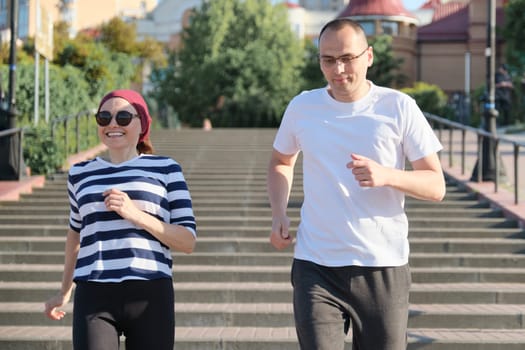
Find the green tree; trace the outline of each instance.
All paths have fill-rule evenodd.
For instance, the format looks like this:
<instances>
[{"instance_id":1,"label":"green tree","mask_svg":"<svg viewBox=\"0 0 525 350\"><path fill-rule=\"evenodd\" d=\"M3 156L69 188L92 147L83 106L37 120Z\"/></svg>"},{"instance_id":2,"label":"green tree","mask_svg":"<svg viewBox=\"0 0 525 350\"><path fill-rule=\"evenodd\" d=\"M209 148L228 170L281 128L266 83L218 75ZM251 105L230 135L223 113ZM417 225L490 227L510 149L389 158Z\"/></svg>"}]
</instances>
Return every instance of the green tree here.
<instances>
[{"instance_id":1,"label":"green tree","mask_svg":"<svg viewBox=\"0 0 525 350\"><path fill-rule=\"evenodd\" d=\"M505 8L505 23L502 31L506 44L506 60L512 67L521 71L522 73L525 68L525 18L523 15L525 12L525 0L515 0L509 1Z\"/></svg>"},{"instance_id":2,"label":"green tree","mask_svg":"<svg viewBox=\"0 0 525 350\"><path fill-rule=\"evenodd\" d=\"M89 86L84 77L83 72L73 66L59 67L55 65L49 65L49 92L52 99L50 105L50 115L51 119L75 114L79 112L93 108L94 102L87 93ZM24 127L33 123L34 100L34 86L35 72L34 63L17 65L16 76L16 109L19 116L18 123ZM44 77L42 73L39 75L40 81L39 98L40 102L44 101ZM5 77L8 73L8 66L4 65L0 67L0 74ZM44 104L41 102L39 112L40 116L44 116ZM43 72L43 63L41 69Z\"/></svg>"},{"instance_id":3,"label":"green tree","mask_svg":"<svg viewBox=\"0 0 525 350\"><path fill-rule=\"evenodd\" d=\"M513 78L514 87L513 102L513 114L521 123L525 122L525 70L525 18L523 15L525 12L525 0L515 0L509 1L505 8L505 19L504 26L502 30L503 36L505 40L505 53L506 61L509 65L510 71Z\"/></svg>"},{"instance_id":4,"label":"green tree","mask_svg":"<svg viewBox=\"0 0 525 350\"><path fill-rule=\"evenodd\" d=\"M406 78L400 71L401 65L403 61L401 58L395 58L392 51L392 37L387 35L379 35L370 39L370 44L373 48L374 54L374 63L368 70L367 77L377 85L386 86L395 88L401 86L405 82Z\"/></svg>"},{"instance_id":5,"label":"green tree","mask_svg":"<svg viewBox=\"0 0 525 350\"><path fill-rule=\"evenodd\" d=\"M310 40L306 39L305 42L305 66L304 64L302 75L304 83L303 88L305 90L309 90L319 88L327 84L319 65L319 51L317 46Z\"/></svg>"},{"instance_id":6,"label":"green tree","mask_svg":"<svg viewBox=\"0 0 525 350\"><path fill-rule=\"evenodd\" d=\"M139 41L137 37L136 24L126 22L118 17L115 17L100 26L100 36L98 40L107 48L111 51L116 52L123 53L136 58L135 62L136 69L134 81L140 82L142 78L142 73L146 64L162 67L166 65L166 55L162 44L156 40L150 37L144 38L144 40Z\"/></svg>"},{"instance_id":7,"label":"green tree","mask_svg":"<svg viewBox=\"0 0 525 350\"><path fill-rule=\"evenodd\" d=\"M131 55L137 55L139 51L137 40L136 25L133 23L128 23L117 17L114 17L100 26L100 36L99 41L103 43L109 50L124 53Z\"/></svg>"},{"instance_id":8,"label":"green tree","mask_svg":"<svg viewBox=\"0 0 525 350\"><path fill-rule=\"evenodd\" d=\"M100 43L79 39L68 43L64 48L62 52L57 55L56 62L62 66L71 65L78 68L84 73L85 79L89 83L88 88L89 95L93 97L99 97L109 90L119 87L128 87L135 74L136 67L133 62L133 58L125 53L121 53L108 50L105 46Z\"/></svg>"},{"instance_id":9,"label":"green tree","mask_svg":"<svg viewBox=\"0 0 525 350\"><path fill-rule=\"evenodd\" d=\"M303 49L300 42L290 29L286 9L283 5L272 6L269 1L251 0L216 0L203 3L201 7L195 11L191 19L191 24L183 33L183 46L170 70L173 74L158 74L164 78L157 82L162 86L156 90L170 89L169 94L157 90L158 95L166 96L168 102L178 113L182 121L191 125L201 125L204 118L210 118L214 126L273 126L278 123L286 105L290 98L299 91L301 82L301 68L303 64Z\"/></svg>"}]
</instances>

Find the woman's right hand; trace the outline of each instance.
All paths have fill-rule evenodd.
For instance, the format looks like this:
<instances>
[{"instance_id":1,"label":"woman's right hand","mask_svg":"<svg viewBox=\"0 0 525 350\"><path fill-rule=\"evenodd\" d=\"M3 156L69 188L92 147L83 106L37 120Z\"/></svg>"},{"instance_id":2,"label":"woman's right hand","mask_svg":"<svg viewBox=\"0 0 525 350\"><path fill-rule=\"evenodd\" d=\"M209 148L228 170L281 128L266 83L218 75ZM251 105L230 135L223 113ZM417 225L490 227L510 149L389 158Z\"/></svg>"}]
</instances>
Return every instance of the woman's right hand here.
<instances>
[{"instance_id":1,"label":"woman's right hand","mask_svg":"<svg viewBox=\"0 0 525 350\"><path fill-rule=\"evenodd\" d=\"M45 302L45 309L44 311L47 317L53 320L60 320L66 315L65 311L58 309L63 306L69 301L69 297L65 296L59 293Z\"/></svg>"}]
</instances>

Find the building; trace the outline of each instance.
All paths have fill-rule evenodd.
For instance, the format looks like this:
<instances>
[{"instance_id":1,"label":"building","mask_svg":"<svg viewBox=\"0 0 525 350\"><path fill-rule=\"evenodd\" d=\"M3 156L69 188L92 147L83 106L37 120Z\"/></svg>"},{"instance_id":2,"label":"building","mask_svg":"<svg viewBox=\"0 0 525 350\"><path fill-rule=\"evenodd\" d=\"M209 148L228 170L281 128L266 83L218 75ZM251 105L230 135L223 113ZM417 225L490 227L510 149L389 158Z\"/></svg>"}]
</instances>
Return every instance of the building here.
<instances>
[{"instance_id":1,"label":"building","mask_svg":"<svg viewBox=\"0 0 525 350\"><path fill-rule=\"evenodd\" d=\"M409 11L405 8L400 0L352 0L349 4L337 17L346 17L351 18L359 22L369 37L385 34L392 36L392 49L396 57L403 58L401 70L406 77L409 85L415 81L417 76L417 69L416 62L417 54L416 50L417 30L418 19Z\"/></svg>"},{"instance_id":2,"label":"building","mask_svg":"<svg viewBox=\"0 0 525 350\"><path fill-rule=\"evenodd\" d=\"M180 46L181 36L184 26L189 25L189 18L192 10L201 6L203 0L185 0L169 1L162 1L147 17L137 21L137 32L138 38L150 37L167 44L170 49L175 49Z\"/></svg>"},{"instance_id":3,"label":"building","mask_svg":"<svg viewBox=\"0 0 525 350\"><path fill-rule=\"evenodd\" d=\"M393 37L393 54L405 60L401 71L409 78L408 83L422 81L437 85L449 94L457 92L468 92L483 85L486 79L486 58L485 54L487 33L488 9L486 0L460 0L456 1L430 0L423 4L420 9L411 13L404 8L400 0L352 0L347 7L337 17L347 17L360 21L368 35L387 34ZM497 0L497 25L503 25L503 0ZM500 63L503 59L503 42L499 40L496 50L496 60Z\"/></svg>"},{"instance_id":4,"label":"building","mask_svg":"<svg viewBox=\"0 0 525 350\"><path fill-rule=\"evenodd\" d=\"M19 28L18 38L25 39L29 37L34 37L36 30L37 5L49 13L54 21L64 21L69 23L72 37L80 30L97 26L116 16L126 19L144 18L149 12L155 8L157 4L157 0L68 0L64 1L54 0L18 0L19 12L18 28ZM0 0L0 29L4 34L10 27L10 1L6 0ZM1 37L5 41L5 34Z\"/></svg>"},{"instance_id":5,"label":"building","mask_svg":"<svg viewBox=\"0 0 525 350\"><path fill-rule=\"evenodd\" d=\"M417 61L418 71L415 79L439 85L447 93L469 91L484 85L486 81L486 60L488 9L487 0L453 1L442 3L438 0L430 0L422 6L423 10L428 9L432 10L432 19L429 23L419 27L417 35ZM496 26L502 26L504 22L503 6L505 1L497 0ZM495 49L496 63L503 63L504 57L503 40L497 40Z\"/></svg>"},{"instance_id":6,"label":"building","mask_svg":"<svg viewBox=\"0 0 525 350\"><path fill-rule=\"evenodd\" d=\"M325 11L334 12L339 12L345 8L348 4L350 0L299 0L299 5L304 8L310 11L320 11L327 12Z\"/></svg>"}]
</instances>

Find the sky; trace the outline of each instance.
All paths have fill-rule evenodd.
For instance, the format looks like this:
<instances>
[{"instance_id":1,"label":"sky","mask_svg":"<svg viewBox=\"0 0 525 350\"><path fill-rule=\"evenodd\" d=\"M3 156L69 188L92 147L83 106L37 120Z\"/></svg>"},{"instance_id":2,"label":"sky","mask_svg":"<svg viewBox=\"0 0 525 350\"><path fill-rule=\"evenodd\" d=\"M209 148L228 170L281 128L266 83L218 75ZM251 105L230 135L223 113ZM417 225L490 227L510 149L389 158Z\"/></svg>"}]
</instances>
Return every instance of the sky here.
<instances>
[{"instance_id":1,"label":"sky","mask_svg":"<svg viewBox=\"0 0 525 350\"><path fill-rule=\"evenodd\" d=\"M419 8L422 4L426 2L426 0L402 0L404 7L409 10L414 10Z\"/></svg>"}]
</instances>

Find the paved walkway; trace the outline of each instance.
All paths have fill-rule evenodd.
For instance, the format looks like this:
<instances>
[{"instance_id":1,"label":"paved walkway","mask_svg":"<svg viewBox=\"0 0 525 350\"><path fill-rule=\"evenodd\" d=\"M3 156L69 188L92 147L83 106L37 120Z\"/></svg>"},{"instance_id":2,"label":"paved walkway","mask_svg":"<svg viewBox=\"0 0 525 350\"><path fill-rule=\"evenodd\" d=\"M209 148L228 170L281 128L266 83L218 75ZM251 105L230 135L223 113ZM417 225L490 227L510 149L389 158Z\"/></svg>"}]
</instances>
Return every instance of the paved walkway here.
<instances>
[{"instance_id":1,"label":"paved walkway","mask_svg":"<svg viewBox=\"0 0 525 350\"><path fill-rule=\"evenodd\" d=\"M449 145L449 132L445 129L440 137L445 148L441 155L442 164L445 173L462 183L469 189L478 193L484 198L492 202L495 206L500 208L509 216L518 220L521 226L525 228L525 147L520 149L518 163L519 203L515 205L514 184L514 165L512 145L503 142L500 146L501 160L507 176L499 186L496 193L494 182L481 182L469 181L477 161L477 138L474 133L466 132L466 145L465 172L461 168L461 136L460 131L455 131L452 135L452 163L450 158ZM0 201L9 201L18 200L21 193L30 193L33 187L43 187L45 180L44 176L31 176L18 181L0 181ZM88 159L105 150L103 144L91 149L69 157L66 167L82 160ZM525 133L504 136L525 144Z\"/></svg>"},{"instance_id":2,"label":"paved walkway","mask_svg":"<svg viewBox=\"0 0 525 350\"><path fill-rule=\"evenodd\" d=\"M465 160L464 171L462 171L461 164L461 132L457 129L452 135L452 151L450 153L450 134L448 130L444 130L440 137L444 147L444 151L441 154L442 165L444 170L448 175L462 183L470 190L479 193L479 195L503 210L507 216L514 218L519 221L521 227L525 228L525 147L521 147L517 163L518 175L518 204L515 204L515 198L514 187L515 183L514 174L514 151L511 143L503 143L499 144L500 158L505 174L498 187L497 192L494 182L479 182L470 180L478 158L477 151L477 135L471 132L466 132L465 145ZM525 133L518 134L507 134L501 136L525 144Z\"/></svg>"}]
</instances>

